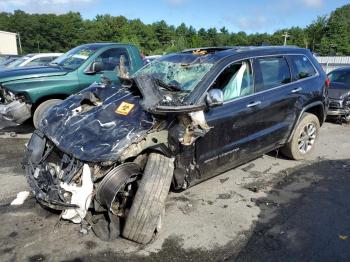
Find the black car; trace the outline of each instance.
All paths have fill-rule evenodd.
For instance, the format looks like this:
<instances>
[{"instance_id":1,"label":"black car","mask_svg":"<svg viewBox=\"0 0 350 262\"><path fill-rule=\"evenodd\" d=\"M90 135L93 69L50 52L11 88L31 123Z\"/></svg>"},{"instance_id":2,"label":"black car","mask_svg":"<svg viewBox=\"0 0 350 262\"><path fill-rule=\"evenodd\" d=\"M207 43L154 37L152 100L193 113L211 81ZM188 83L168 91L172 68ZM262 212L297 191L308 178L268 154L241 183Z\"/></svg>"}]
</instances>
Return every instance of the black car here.
<instances>
[{"instance_id":1,"label":"black car","mask_svg":"<svg viewBox=\"0 0 350 262\"><path fill-rule=\"evenodd\" d=\"M150 63L128 78L122 63L119 69L120 76L118 84L103 78L102 84L95 84L55 106L48 112L30 140L24 160L28 181L38 201L45 206L62 211L62 218L82 224L89 208L89 222L96 234L101 236L101 232L109 232L107 238L115 237L119 234L138 243L148 243L160 227L166 198L171 186L175 190L182 190L258 157L263 154L278 148L291 159L304 159L312 151L327 113L326 75L309 50L291 47L224 47L194 49L164 56Z\"/></svg>"},{"instance_id":2,"label":"black car","mask_svg":"<svg viewBox=\"0 0 350 262\"><path fill-rule=\"evenodd\" d=\"M329 98L329 103L328 116L335 117L342 122L350 122L350 67L339 68L334 70L328 74L329 80L330 80L330 84L328 92Z\"/></svg>"}]
</instances>

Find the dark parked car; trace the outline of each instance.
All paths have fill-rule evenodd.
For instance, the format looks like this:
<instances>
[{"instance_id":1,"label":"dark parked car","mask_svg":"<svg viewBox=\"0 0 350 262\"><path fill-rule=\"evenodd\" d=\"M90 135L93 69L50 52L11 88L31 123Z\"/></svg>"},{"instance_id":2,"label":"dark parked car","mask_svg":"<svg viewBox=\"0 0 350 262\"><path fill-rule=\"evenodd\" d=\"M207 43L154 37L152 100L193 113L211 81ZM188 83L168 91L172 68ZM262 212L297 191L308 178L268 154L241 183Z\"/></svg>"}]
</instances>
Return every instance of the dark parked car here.
<instances>
[{"instance_id":1,"label":"dark parked car","mask_svg":"<svg viewBox=\"0 0 350 262\"><path fill-rule=\"evenodd\" d=\"M350 67L344 67L332 71L328 75L330 82L330 86L328 91L329 97L329 106L328 115L331 117L335 117L339 120L343 122L350 122Z\"/></svg>"},{"instance_id":2,"label":"dark parked car","mask_svg":"<svg viewBox=\"0 0 350 262\"><path fill-rule=\"evenodd\" d=\"M308 50L289 47L230 47L189 50L164 56L150 63L128 78L121 78L120 84L95 84L53 107L43 120L39 129L32 135L24 161L28 181L38 201L42 204L62 211L62 218L81 224L89 210L93 213L89 223L97 235L107 231L103 238L112 238L120 234L126 238L141 243L148 243L155 232L159 231L164 211L164 205L169 189L182 190L258 157L263 154L278 148L287 156L296 160L305 158L313 150L327 112L326 75Z\"/></svg>"}]
</instances>

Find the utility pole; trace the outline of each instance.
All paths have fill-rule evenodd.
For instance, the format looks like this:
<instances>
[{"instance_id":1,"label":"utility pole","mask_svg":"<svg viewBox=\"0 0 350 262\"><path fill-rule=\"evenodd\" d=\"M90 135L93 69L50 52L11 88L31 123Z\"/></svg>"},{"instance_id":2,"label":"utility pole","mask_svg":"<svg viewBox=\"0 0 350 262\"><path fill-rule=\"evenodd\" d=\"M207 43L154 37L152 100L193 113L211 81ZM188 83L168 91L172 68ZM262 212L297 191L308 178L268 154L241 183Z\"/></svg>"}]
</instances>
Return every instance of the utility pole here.
<instances>
[{"instance_id":1,"label":"utility pole","mask_svg":"<svg viewBox=\"0 0 350 262\"><path fill-rule=\"evenodd\" d=\"M22 54L22 47L21 42L20 33L17 33L19 45L20 51L21 56Z\"/></svg>"},{"instance_id":2,"label":"utility pole","mask_svg":"<svg viewBox=\"0 0 350 262\"><path fill-rule=\"evenodd\" d=\"M40 43L38 39L37 41L38 53L40 53Z\"/></svg>"},{"instance_id":3,"label":"utility pole","mask_svg":"<svg viewBox=\"0 0 350 262\"><path fill-rule=\"evenodd\" d=\"M287 32L283 32L285 33L281 36L284 36L284 46L288 45L287 44L287 38L291 37L289 36L291 35Z\"/></svg>"}]
</instances>

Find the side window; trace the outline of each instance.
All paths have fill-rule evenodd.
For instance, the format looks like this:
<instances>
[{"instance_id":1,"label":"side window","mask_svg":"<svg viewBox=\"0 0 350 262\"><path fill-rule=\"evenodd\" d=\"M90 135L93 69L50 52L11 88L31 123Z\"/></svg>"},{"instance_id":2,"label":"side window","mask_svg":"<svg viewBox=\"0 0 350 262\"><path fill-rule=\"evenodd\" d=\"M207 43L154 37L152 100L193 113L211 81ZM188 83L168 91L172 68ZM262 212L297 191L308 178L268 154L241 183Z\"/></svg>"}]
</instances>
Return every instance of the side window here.
<instances>
[{"instance_id":1,"label":"side window","mask_svg":"<svg viewBox=\"0 0 350 262\"><path fill-rule=\"evenodd\" d=\"M42 57L41 60L42 65L43 64L47 64L51 62L52 61L58 57Z\"/></svg>"},{"instance_id":2,"label":"side window","mask_svg":"<svg viewBox=\"0 0 350 262\"><path fill-rule=\"evenodd\" d=\"M270 89L291 82L291 77L289 67L285 58L283 57L267 57L265 58L261 58L257 59L257 64L260 69L261 75L261 82L257 87L257 92Z\"/></svg>"},{"instance_id":3,"label":"side window","mask_svg":"<svg viewBox=\"0 0 350 262\"><path fill-rule=\"evenodd\" d=\"M125 65L128 70L130 66L130 61L128 53L126 49L122 48L114 48L107 50L100 55L95 59L95 61L102 62L103 66L103 71L116 71L120 63L120 59L123 55L125 61Z\"/></svg>"},{"instance_id":4,"label":"side window","mask_svg":"<svg viewBox=\"0 0 350 262\"><path fill-rule=\"evenodd\" d=\"M25 67L37 66L41 65L41 61L39 60L42 58L37 58L33 60L26 64Z\"/></svg>"},{"instance_id":5,"label":"side window","mask_svg":"<svg viewBox=\"0 0 350 262\"><path fill-rule=\"evenodd\" d=\"M290 55L289 58L293 65L294 70L293 77L294 80L297 80L309 77L316 75L316 72L313 66L307 57L303 55Z\"/></svg>"},{"instance_id":6,"label":"side window","mask_svg":"<svg viewBox=\"0 0 350 262\"><path fill-rule=\"evenodd\" d=\"M228 101L233 99L239 97L245 96L254 93L254 84L250 61L246 60L246 61L237 62L230 65L218 76L211 88L212 89L222 89L224 96L224 101Z\"/></svg>"},{"instance_id":7,"label":"side window","mask_svg":"<svg viewBox=\"0 0 350 262\"><path fill-rule=\"evenodd\" d=\"M52 61L54 61L52 60L56 58L54 57L44 57L40 58L40 64L43 65L47 65Z\"/></svg>"}]
</instances>

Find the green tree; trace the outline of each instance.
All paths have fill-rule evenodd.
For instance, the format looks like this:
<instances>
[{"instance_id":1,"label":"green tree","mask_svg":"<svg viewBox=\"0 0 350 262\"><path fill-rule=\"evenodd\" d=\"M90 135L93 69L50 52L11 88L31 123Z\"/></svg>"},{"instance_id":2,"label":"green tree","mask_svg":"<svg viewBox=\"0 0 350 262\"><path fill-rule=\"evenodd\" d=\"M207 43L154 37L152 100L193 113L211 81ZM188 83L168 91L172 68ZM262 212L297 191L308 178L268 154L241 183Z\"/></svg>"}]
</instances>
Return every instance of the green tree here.
<instances>
[{"instance_id":1,"label":"green tree","mask_svg":"<svg viewBox=\"0 0 350 262\"><path fill-rule=\"evenodd\" d=\"M325 34L327 23L328 20L326 16L318 16L316 20L313 21L310 25L306 27L306 32L308 40L309 47L312 51L316 52L316 51L320 50L321 42Z\"/></svg>"},{"instance_id":2,"label":"green tree","mask_svg":"<svg viewBox=\"0 0 350 262\"><path fill-rule=\"evenodd\" d=\"M19 10L9 13L4 12L0 13L0 30L20 33L24 52L66 51L82 43L106 41L111 42L126 42L135 44L146 54L160 54L182 50L188 48L193 48L207 46L240 46L253 45L258 46L263 44L282 45L284 41L283 33L287 31L290 35L287 41L287 45L295 45L309 48L313 51L325 55L331 53L342 55L350 55L350 3L332 12L329 17L325 16L320 16L305 28L295 27L280 29L271 34L264 33L248 34L244 32L230 32L225 26L219 29L213 28L205 29L201 27L198 31L192 26L187 26L184 22L176 27L167 24L164 20L150 24L145 24L139 19L128 19L124 16L98 15L93 19L83 19L79 13L73 12L59 15L51 14L29 14Z\"/></svg>"},{"instance_id":3,"label":"green tree","mask_svg":"<svg viewBox=\"0 0 350 262\"><path fill-rule=\"evenodd\" d=\"M320 50L321 54L326 54L330 53L333 49L337 55L350 55L350 4L338 8L333 12L332 12L328 20L328 22L325 31L325 35L321 42L321 46Z\"/></svg>"}]
</instances>

